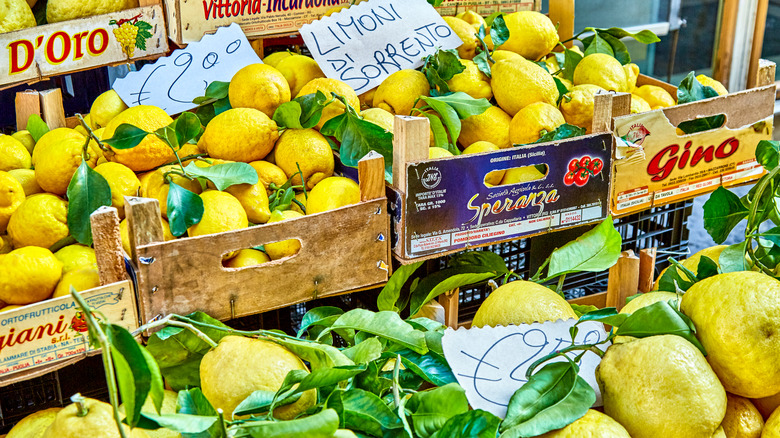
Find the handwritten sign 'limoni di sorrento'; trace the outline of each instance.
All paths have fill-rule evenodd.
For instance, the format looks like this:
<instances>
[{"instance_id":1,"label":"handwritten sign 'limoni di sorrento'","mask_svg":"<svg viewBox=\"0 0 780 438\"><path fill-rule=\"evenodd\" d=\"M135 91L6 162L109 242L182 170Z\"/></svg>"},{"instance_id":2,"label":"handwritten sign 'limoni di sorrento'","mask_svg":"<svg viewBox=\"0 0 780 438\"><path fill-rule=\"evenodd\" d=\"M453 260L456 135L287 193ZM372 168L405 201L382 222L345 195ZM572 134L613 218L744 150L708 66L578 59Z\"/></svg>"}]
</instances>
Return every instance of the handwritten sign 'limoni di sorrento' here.
<instances>
[{"instance_id":1,"label":"handwritten sign 'limoni di sorrento'","mask_svg":"<svg viewBox=\"0 0 780 438\"><path fill-rule=\"evenodd\" d=\"M340 80L351 86L359 95L377 86L390 74L403 69L414 69L420 67L425 56L432 54L438 49L455 49L463 43L460 39L426 0L369 0L302 27L300 32L307 46L327 77Z\"/></svg>"}]
</instances>

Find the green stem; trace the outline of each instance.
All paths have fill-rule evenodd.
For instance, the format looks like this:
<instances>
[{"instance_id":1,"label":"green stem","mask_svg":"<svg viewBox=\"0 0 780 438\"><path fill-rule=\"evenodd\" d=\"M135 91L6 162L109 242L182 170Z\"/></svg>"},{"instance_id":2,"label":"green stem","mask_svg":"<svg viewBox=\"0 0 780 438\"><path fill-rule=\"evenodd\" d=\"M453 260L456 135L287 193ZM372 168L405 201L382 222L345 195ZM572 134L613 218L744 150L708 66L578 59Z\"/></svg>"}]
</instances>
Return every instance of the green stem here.
<instances>
[{"instance_id":1,"label":"green stem","mask_svg":"<svg viewBox=\"0 0 780 438\"><path fill-rule=\"evenodd\" d=\"M400 400L399 383L401 358L402 356L398 353L396 360L393 372L393 384L392 388L395 406L397 409L400 405L401 399Z\"/></svg>"},{"instance_id":2,"label":"green stem","mask_svg":"<svg viewBox=\"0 0 780 438\"><path fill-rule=\"evenodd\" d=\"M85 399L79 392L70 397L71 401L77 406L77 417L84 417L88 415L89 411L84 404Z\"/></svg>"},{"instance_id":3,"label":"green stem","mask_svg":"<svg viewBox=\"0 0 780 438\"><path fill-rule=\"evenodd\" d=\"M223 411L220 407L219 409L217 409L218 416L218 420L222 431L223 437L227 437L229 436L225 425L224 415Z\"/></svg>"},{"instance_id":4,"label":"green stem","mask_svg":"<svg viewBox=\"0 0 780 438\"><path fill-rule=\"evenodd\" d=\"M96 136L91 128L85 121L80 113L77 113L76 115L80 122L82 126L87 132L89 137L95 140L101 150L106 151L110 151L110 149L103 144L101 140Z\"/></svg>"},{"instance_id":5,"label":"green stem","mask_svg":"<svg viewBox=\"0 0 780 438\"><path fill-rule=\"evenodd\" d=\"M181 162L196 159L201 159L204 157L208 157L208 154L204 153L200 153L202 154L194 154L186 156L183 158L181 158ZM178 160L176 161L170 162L153 168L148 171L149 172L168 166L177 164ZM209 164L211 164L210 161Z\"/></svg>"},{"instance_id":6,"label":"green stem","mask_svg":"<svg viewBox=\"0 0 780 438\"><path fill-rule=\"evenodd\" d=\"M757 187L753 202L751 204L745 234L745 239L747 252L752 262L760 268L766 275L774 276L774 271L759 261L754 252L752 243L753 237L753 233L759 229L760 225L755 223L760 202L766 188L777 175L780 171L780 166L773 168L765 177L761 179Z\"/></svg>"}]
</instances>

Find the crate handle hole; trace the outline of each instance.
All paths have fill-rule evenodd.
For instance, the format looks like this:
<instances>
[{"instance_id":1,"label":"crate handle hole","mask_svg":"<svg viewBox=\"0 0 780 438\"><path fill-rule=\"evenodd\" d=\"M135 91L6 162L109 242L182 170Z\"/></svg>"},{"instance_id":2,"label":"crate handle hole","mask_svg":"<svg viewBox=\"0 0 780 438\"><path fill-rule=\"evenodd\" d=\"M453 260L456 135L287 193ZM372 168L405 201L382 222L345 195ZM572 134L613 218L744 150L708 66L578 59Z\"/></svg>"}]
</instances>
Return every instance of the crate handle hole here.
<instances>
[{"instance_id":1,"label":"crate handle hole","mask_svg":"<svg viewBox=\"0 0 780 438\"><path fill-rule=\"evenodd\" d=\"M549 167L545 164L532 165L499 170L494 170L486 174L483 180L483 184L487 187L494 187L519 184L523 184L531 182L543 180L549 174Z\"/></svg>"},{"instance_id":2,"label":"crate handle hole","mask_svg":"<svg viewBox=\"0 0 780 438\"><path fill-rule=\"evenodd\" d=\"M301 241L298 239L287 239L282 241L267 243L266 244L239 250L229 251L222 255L222 261L223 269L228 270L237 270L261 266L267 263L278 260L286 260L291 258L297 256L301 248Z\"/></svg>"},{"instance_id":3,"label":"crate handle hole","mask_svg":"<svg viewBox=\"0 0 780 438\"><path fill-rule=\"evenodd\" d=\"M682 136L700 132L715 130L723 127L726 123L726 114L719 114L711 116L696 118L684 121L677 125L677 135Z\"/></svg>"}]
</instances>

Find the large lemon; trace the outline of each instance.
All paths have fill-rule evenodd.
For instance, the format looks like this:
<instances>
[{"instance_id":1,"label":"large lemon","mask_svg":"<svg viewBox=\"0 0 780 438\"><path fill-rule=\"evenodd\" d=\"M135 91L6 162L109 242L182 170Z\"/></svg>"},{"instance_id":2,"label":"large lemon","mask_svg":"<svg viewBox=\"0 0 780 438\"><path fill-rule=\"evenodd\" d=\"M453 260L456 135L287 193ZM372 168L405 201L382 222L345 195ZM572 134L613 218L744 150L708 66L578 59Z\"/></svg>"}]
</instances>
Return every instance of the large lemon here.
<instances>
[{"instance_id":1,"label":"large lemon","mask_svg":"<svg viewBox=\"0 0 780 438\"><path fill-rule=\"evenodd\" d=\"M479 99L484 98L490 100L493 96L490 80L478 67L473 61L461 59L460 62L466 69L452 77L447 83L451 92L463 92L475 99Z\"/></svg>"},{"instance_id":2,"label":"large lemon","mask_svg":"<svg viewBox=\"0 0 780 438\"><path fill-rule=\"evenodd\" d=\"M321 181L333 174L335 164L332 149L323 135L313 129L288 129L280 137L275 150L276 165L284 171L288 178L292 178L293 184L298 185L302 184L299 168L309 190Z\"/></svg>"},{"instance_id":3,"label":"large lemon","mask_svg":"<svg viewBox=\"0 0 780 438\"><path fill-rule=\"evenodd\" d=\"M463 155L474 154L500 150L496 145L487 141L478 141L465 148L462 152ZM495 171L491 171L485 176L484 181L489 187L497 185L501 183L501 181L505 174L505 170L499 170Z\"/></svg>"},{"instance_id":4,"label":"large lemon","mask_svg":"<svg viewBox=\"0 0 780 438\"><path fill-rule=\"evenodd\" d=\"M201 139L209 156L213 158L235 161L249 162L263 159L273 148L276 141L279 137L277 124L264 113L252 108L235 108L224 112L213 118L206 128Z\"/></svg>"},{"instance_id":5,"label":"large lemon","mask_svg":"<svg viewBox=\"0 0 780 438\"><path fill-rule=\"evenodd\" d=\"M269 202L268 194L265 185L261 180L254 184L239 184L228 187L225 191L234 196L240 202L246 213L248 221L255 224L259 224L266 223L270 217Z\"/></svg>"},{"instance_id":6,"label":"large lemon","mask_svg":"<svg viewBox=\"0 0 780 438\"><path fill-rule=\"evenodd\" d=\"M481 114L471 116L461 121L461 132L457 142L462 145L467 146L480 141L487 141L494 144L502 149L510 147L512 144L509 138L509 133L512 117L499 107L493 105Z\"/></svg>"},{"instance_id":7,"label":"large lemon","mask_svg":"<svg viewBox=\"0 0 780 438\"><path fill-rule=\"evenodd\" d=\"M559 39L557 31L554 25L548 17L538 12L532 11L522 11L505 15L504 19L510 32L509 39L500 47L504 50L515 52L527 59L533 60L537 60L546 55L555 47Z\"/></svg>"},{"instance_id":8,"label":"large lemon","mask_svg":"<svg viewBox=\"0 0 780 438\"><path fill-rule=\"evenodd\" d=\"M627 92L632 92L636 87L636 83L638 79L640 72L639 68L635 63L630 63L622 66L625 73L627 84Z\"/></svg>"},{"instance_id":9,"label":"large lemon","mask_svg":"<svg viewBox=\"0 0 780 438\"><path fill-rule=\"evenodd\" d=\"M7 304L24 305L41 301L50 297L62 275L62 264L48 249L31 246L14 250L7 254L0 255L0 300Z\"/></svg>"},{"instance_id":10,"label":"large lemon","mask_svg":"<svg viewBox=\"0 0 780 438\"><path fill-rule=\"evenodd\" d=\"M617 422L608 416L596 410L590 409L585 415L564 428L549 432L539 436L541 438L631 438L625 428Z\"/></svg>"},{"instance_id":11,"label":"large lemon","mask_svg":"<svg viewBox=\"0 0 780 438\"><path fill-rule=\"evenodd\" d=\"M780 409L776 409L769 418L768 418L762 431L761 438L780 438Z\"/></svg>"},{"instance_id":12,"label":"large lemon","mask_svg":"<svg viewBox=\"0 0 780 438\"><path fill-rule=\"evenodd\" d=\"M742 397L727 393L727 407L726 414L722 423L726 436L730 438L760 438L762 430L764 426L764 421L760 413L750 400Z\"/></svg>"},{"instance_id":13,"label":"large lemon","mask_svg":"<svg viewBox=\"0 0 780 438\"><path fill-rule=\"evenodd\" d=\"M752 398L766 397L780 392L780 361L777 356L780 351L780 281L757 272L731 272L710 277L694 284L684 295L681 306L682 312L692 320L697 330L696 335L708 353L707 359L727 390L737 395Z\"/></svg>"},{"instance_id":14,"label":"large lemon","mask_svg":"<svg viewBox=\"0 0 780 438\"><path fill-rule=\"evenodd\" d=\"M306 206L307 210L307 214L313 214L335 209L345 206L359 203L361 199L360 189L358 184L349 178L335 176L324 179L313 188L309 194Z\"/></svg>"},{"instance_id":15,"label":"large lemon","mask_svg":"<svg viewBox=\"0 0 780 438\"><path fill-rule=\"evenodd\" d=\"M111 13L138 7L139 3L138 0L51 0L47 2L46 13L47 22L52 23Z\"/></svg>"},{"instance_id":16,"label":"large lemon","mask_svg":"<svg viewBox=\"0 0 780 438\"><path fill-rule=\"evenodd\" d=\"M8 234L12 238L15 248L20 248L26 246L37 246L48 248L68 236L67 216L68 202L55 195L47 193L40 193L26 198L12 215L8 224Z\"/></svg>"},{"instance_id":17,"label":"large lemon","mask_svg":"<svg viewBox=\"0 0 780 438\"><path fill-rule=\"evenodd\" d=\"M39 193L43 191L37 182L34 169L15 169L8 171L8 174L18 181L23 188L25 196L28 196Z\"/></svg>"},{"instance_id":18,"label":"large lemon","mask_svg":"<svg viewBox=\"0 0 780 438\"><path fill-rule=\"evenodd\" d=\"M200 194L204 207L204 212L200 222L192 226L188 230L188 235L191 237L225 232L245 228L249 225L246 213L241 204L235 197L228 193L214 190L208 190Z\"/></svg>"},{"instance_id":19,"label":"large lemon","mask_svg":"<svg viewBox=\"0 0 780 438\"><path fill-rule=\"evenodd\" d=\"M646 112L652 110L649 104L642 98L636 95L632 94L631 97L631 101L630 112L633 114Z\"/></svg>"},{"instance_id":20,"label":"large lemon","mask_svg":"<svg viewBox=\"0 0 780 438\"><path fill-rule=\"evenodd\" d=\"M31 134L30 134L28 130L21 130L11 134L11 137L19 141L23 144L31 155L33 151L35 146L35 141Z\"/></svg>"},{"instance_id":21,"label":"large lemon","mask_svg":"<svg viewBox=\"0 0 780 438\"><path fill-rule=\"evenodd\" d=\"M135 147L128 149L116 149L112 147L113 154L107 152L107 158L111 161L121 163L136 172L141 172L175 161L175 156L171 147L153 134L149 134ZM160 128L167 126L173 122L172 118L160 108L147 105L138 105L125 110L110 120L102 134L102 139L109 139L113 137L117 127L122 124L129 124L149 132L153 132Z\"/></svg>"},{"instance_id":22,"label":"large lemon","mask_svg":"<svg viewBox=\"0 0 780 438\"><path fill-rule=\"evenodd\" d=\"M531 165L532 166L515 167L506 170L500 184L501 185L521 184L534 181L540 180L544 178L546 175L535 166Z\"/></svg>"},{"instance_id":23,"label":"large lemon","mask_svg":"<svg viewBox=\"0 0 780 438\"><path fill-rule=\"evenodd\" d=\"M713 88L720 95L727 95L728 91L722 83L714 79L703 74L700 74L695 77L703 86L708 86Z\"/></svg>"},{"instance_id":24,"label":"large lemon","mask_svg":"<svg viewBox=\"0 0 780 438\"><path fill-rule=\"evenodd\" d=\"M54 253L55 257L63 264L63 274L80 268L90 268L97 269L96 255L94 249L84 245L76 244L63 247Z\"/></svg>"},{"instance_id":25,"label":"large lemon","mask_svg":"<svg viewBox=\"0 0 780 438\"><path fill-rule=\"evenodd\" d=\"M129 196L137 196L140 189L140 182L134 172L130 168L118 163L108 162L96 166L94 170L105 178L109 185L111 191L112 207L117 209L120 219L124 217L124 197Z\"/></svg>"},{"instance_id":26,"label":"large lemon","mask_svg":"<svg viewBox=\"0 0 780 438\"><path fill-rule=\"evenodd\" d=\"M676 438L711 437L719 426L726 413L726 392L700 351L689 342L675 334L643 338L632 342L613 345L609 347L596 370L596 378L601 391L604 404L604 412L624 426L632 438Z\"/></svg>"},{"instance_id":27,"label":"large lemon","mask_svg":"<svg viewBox=\"0 0 780 438\"><path fill-rule=\"evenodd\" d=\"M0 3L0 34L17 30L33 27L37 25L35 17L29 4L24 0L5 0Z\"/></svg>"},{"instance_id":28,"label":"large lemon","mask_svg":"<svg viewBox=\"0 0 780 438\"><path fill-rule=\"evenodd\" d=\"M270 196L271 192L269 187L271 183L274 183L278 188L284 185L288 178L284 171L276 165L267 161L257 161L248 163L254 168L258 175L258 183L262 183Z\"/></svg>"},{"instance_id":29,"label":"large lemon","mask_svg":"<svg viewBox=\"0 0 780 438\"><path fill-rule=\"evenodd\" d=\"M362 111L360 114L364 119L381 127L387 132L394 133L394 115L386 110L379 108L370 108Z\"/></svg>"},{"instance_id":30,"label":"large lemon","mask_svg":"<svg viewBox=\"0 0 780 438\"><path fill-rule=\"evenodd\" d=\"M591 84L599 86L607 90L619 92L628 92L629 88L624 68L619 61L612 56L601 53L594 53L583 58L576 67L573 74L573 85Z\"/></svg>"},{"instance_id":31,"label":"large lemon","mask_svg":"<svg viewBox=\"0 0 780 438\"><path fill-rule=\"evenodd\" d=\"M57 413L54 420L44 433L42 438L79 438L83 437L120 438L118 427L113 416L113 410L110 404L96 400L87 398L82 402L87 415L80 415L78 407L75 403L64 408ZM127 436L131 438L149 438L143 430L135 428L131 431L127 426L123 425Z\"/></svg>"},{"instance_id":32,"label":"large lemon","mask_svg":"<svg viewBox=\"0 0 780 438\"><path fill-rule=\"evenodd\" d=\"M410 115L413 107L421 96L429 96L430 92L430 86L427 79L424 74L419 71L406 69L396 72L385 78L375 92L373 99L373 107L383 109L395 115Z\"/></svg>"},{"instance_id":33,"label":"large lemon","mask_svg":"<svg viewBox=\"0 0 780 438\"><path fill-rule=\"evenodd\" d=\"M508 59L496 62L492 69L492 87L495 98L499 106L510 115L513 116L523 108L535 102L544 102L552 105L556 105L559 94L555 83L551 75L540 66L527 60L519 59Z\"/></svg>"},{"instance_id":34,"label":"large lemon","mask_svg":"<svg viewBox=\"0 0 780 438\"><path fill-rule=\"evenodd\" d=\"M576 85L565 94L560 104L560 109L567 123L584 128L590 133L592 132L592 124L595 102L594 95L605 92L603 88L590 84Z\"/></svg>"},{"instance_id":35,"label":"large lemon","mask_svg":"<svg viewBox=\"0 0 780 438\"><path fill-rule=\"evenodd\" d=\"M512 143L518 145L532 143L538 140L541 136L543 131L553 131L566 122L563 116L557 107L544 102L536 102L527 106L518 112L512 119L509 129L509 138Z\"/></svg>"},{"instance_id":36,"label":"large lemon","mask_svg":"<svg viewBox=\"0 0 780 438\"><path fill-rule=\"evenodd\" d=\"M443 19L461 40L462 44L457 48L458 54L460 58L469 60L474 58L476 54L476 48L478 43L477 34L477 30L470 24L460 18L445 16Z\"/></svg>"},{"instance_id":37,"label":"large lemon","mask_svg":"<svg viewBox=\"0 0 780 438\"><path fill-rule=\"evenodd\" d=\"M283 74L273 67L265 64L250 64L237 72L230 81L229 90L229 100L233 108L253 108L262 112L270 118L281 104L290 101L291 97L290 87Z\"/></svg>"},{"instance_id":38,"label":"large lemon","mask_svg":"<svg viewBox=\"0 0 780 438\"><path fill-rule=\"evenodd\" d=\"M82 268L78 269L72 270L63 275L56 287L52 296L52 298L56 298L70 295L70 289L72 288L79 292L85 291L100 286L100 282L98 270L94 268Z\"/></svg>"},{"instance_id":39,"label":"large lemon","mask_svg":"<svg viewBox=\"0 0 780 438\"><path fill-rule=\"evenodd\" d=\"M0 171L0 235L6 232L7 226L12 215L25 200L25 193L21 184L12 176L6 172Z\"/></svg>"},{"instance_id":40,"label":"large lemon","mask_svg":"<svg viewBox=\"0 0 780 438\"><path fill-rule=\"evenodd\" d=\"M669 92L662 88L654 85L643 85L636 88L631 93L642 98L650 105L652 109L656 109L674 106L677 103Z\"/></svg>"},{"instance_id":41,"label":"large lemon","mask_svg":"<svg viewBox=\"0 0 780 438\"><path fill-rule=\"evenodd\" d=\"M310 81L317 78L324 78L325 76L315 60L307 56L294 54L281 60L276 66L280 73L284 76L288 83L291 90L291 96L297 96L301 89Z\"/></svg>"},{"instance_id":42,"label":"large lemon","mask_svg":"<svg viewBox=\"0 0 780 438\"><path fill-rule=\"evenodd\" d=\"M255 266L271 261L270 257L265 253L261 251L253 249L242 249L237 252L236 256L224 262L223 263L225 267L236 269Z\"/></svg>"},{"instance_id":43,"label":"large lemon","mask_svg":"<svg viewBox=\"0 0 780 438\"><path fill-rule=\"evenodd\" d=\"M31 156L28 150L22 142L9 135L0 135L0 171L6 171L14 169L30 169L32 164Z\"/></svg>"},{"instance_id":44,"label":"large lemon","mask_svg":"<svg viewBox=\"0 0 780 438\"><path fill-rule=\"evenodd\" d=\"M25 417L20 421L10 430L6 436L6 438L40 438L48 426L53 422L56 415L62 408L49 408L38 411Z\"/></svg>"},{"instance_id":45,"label":"large lemon","mask_svg":"<svg viewBox=\"0 0 780 438\"><path fill-rule=\"evenodd\" d=\"M102 127L107 126L111 119L112 119L128 108L128 107L120 97L117 92L112 89L99 95L92 104L89 115L91 119L97 126Z\"/></svg>"},{"instance_id":46,"label":"large lemon","mask_svg":"<svg viewBox=\"0 0 780 438\"><path fill-rule=\"evenodd\" d=\"M58 129L45 134L40 140L34 151L34 161L36 181L44 191L59 195L65 195L72 178L82 161L82 151L86 142L87 138L71 130L75 135L63 132ZM87 152L89 156L86 160L87 166L94 168L98 159L102 154L94 140L90 140ZM59 137L54 139L47 138L49 135Z\"/></svg>"},{"instance_id":47,"label":"large lemon","mask_svg":"<svg viewBox=\"0 0 780 438\"><path fill-rule=\"evenodd\" d=\"M535 322L556 321L560 319L566 320L577 317L569 304L560 295L545 287L533 282L518 280L506 284L493 291L482 304L477 311L472 322L472 326L477 327L517 324L530 324Z\"/></svg>"},{"instance_id":48,"label":"large lemon","mask_svg":"<svg viewBox=\"0 0 780 438\"><path fill-rule=\"evenodd\" d=\"M700 250L689 257L680 261L680 263L694 274L698 274L698 266L702 257L706 257L718 264L720 255L727 245L716 245ZM688 275L683 273L680 269L676 268L678 274L684 279L688 279ZM658 278L660 279L666 272L670 268L668 267L662 270ZM660 285L658 281L655 282L654 289L658 289Z\"/></svg>"},{"instance_id":49,"label":"large lemon","mask_svg":"<svg viewBox=\"0 0 780 438\"><path fill-rule=\"evenodd\" d=\"M304 85L296 96L297 97L303 96L311 94L315 94L319 91L325 94L329 100L332 96L332 92L345 98L347 102L356 112L360 112L360 102L356 93L350 86L343 82L335 79L325 78L315 78ZM321 129L324 124L329 120L344 113L346 108L342 101L336 100L325 107L322 111L321 118L316 129Z\"/></svg>"},{"instance_id":50,"label":"large lemon","mask_svg":"<svg viewBox=\"0 0 780 438\"><path fill-rule=\"evenodd\" d=\"M233 418L233 412L240 402L257 390L277 392L288 372L295 370L308 370L303 362L295 355L283 347L270 341L236 336L226 336L220 341L218 346L205 354L200 364L200 379L202 392L215 408L222 409L227 418ZM274 417L284 420L292 419L316 403L316 390L311 390L303 393L300 399L294 403L274 409Z\"/></svg>"},{"instance_id":51,"label":"large lemon","mask_svg":"<svg viewBox=\"0 0 780 438\"><path fill-rule=\"evenodd\" d=\"M290 239L282 241L267 243L263 246L268 256L273 260L277 260L297 254L301 247L301 242L297 239ZM275 210L271 215L268 223L280 222L286 220L298 218L304 215L294 210L287 210L283 211Z\"/></svg>"}]
</instances>

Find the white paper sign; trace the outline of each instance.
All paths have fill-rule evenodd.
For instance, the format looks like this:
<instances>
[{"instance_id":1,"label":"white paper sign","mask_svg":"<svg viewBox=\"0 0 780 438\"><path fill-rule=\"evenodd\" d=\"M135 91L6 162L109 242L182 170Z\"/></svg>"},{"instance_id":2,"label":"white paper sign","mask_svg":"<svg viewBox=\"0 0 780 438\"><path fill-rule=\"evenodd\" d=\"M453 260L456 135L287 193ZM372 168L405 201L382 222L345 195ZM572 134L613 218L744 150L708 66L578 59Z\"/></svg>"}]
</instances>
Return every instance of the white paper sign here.
<instances>
[{"instance_id":1,"label":"white paper sign","mask_svg":"<svg viewBox=\"0 0 780 438\"><path fill-rule=\"evenodd\" d=\"M301 27L300 32L307 46L327 77L340 80L351 86L360 95L379 85L384 78L399 70L419 68L425 56L435 53L437 48L454 49L463 44L460 39L426 0L370 0Z\"/></svg>"},{"instance_id":2,"label":"white paper sign","mask_svg":"<svg viewBox=\"0 0 780 438\"><path fill-rule=\"evenodd\" d=\"M128 106L151 105L160 107L171 116L196 107L191 100L204 95L207 85L214 81L229 81L238 70L250 64L262 62L255 52L238 24L234 23L227 27L221 27L214 34L206 35L198 42L191 43L184 49L174 51L170 56L161 58L154 63L145 65L140 71L129 73L125 78L115 80L113 88Z\"/></svg>"},{"instance_id":3,"label":"white paper sign","mask_svg":"<svg viewBox=\"0 0 780 438\"><path fill-rule=\"evenodd\" d=\"M459 384L464 388L470 404L474 409L484 409L504 419L510 397L527 381L525 377L528 367L537 360L552 352L571 345L569 330L577 320L572 319L567 321L550 322L519 325L451 330L447 329L442 340L445 357L452 369ZM595 343L608 338L602 323L593 321L580 323L575 344ZM584 354L580 364L580 375L595 389L597 397L595 406L602 406L601 394L595 379L595 369L601 360L596 354ZM598 347L604 350L611 344L607 343ZM576 351L569 354L572 358L580 352ZM564 361L563 357L554 361Z\"/></svg>"}]
</instances>

